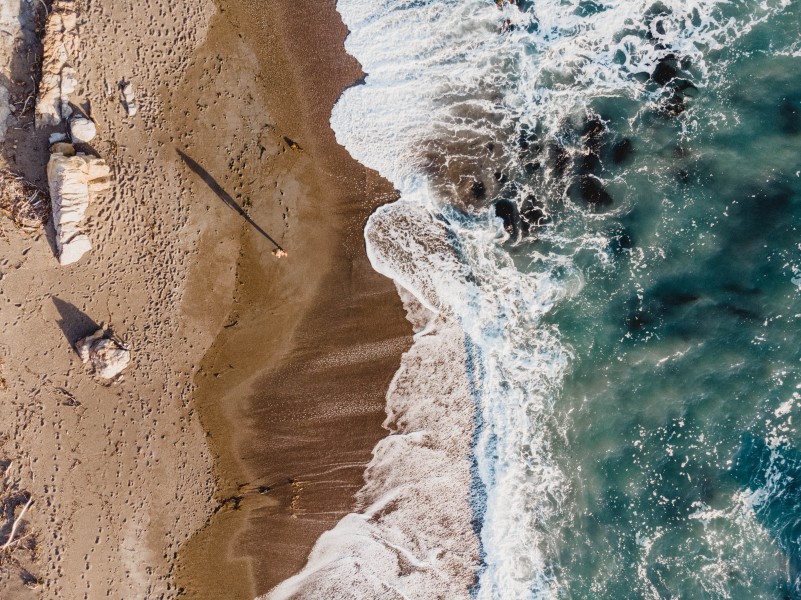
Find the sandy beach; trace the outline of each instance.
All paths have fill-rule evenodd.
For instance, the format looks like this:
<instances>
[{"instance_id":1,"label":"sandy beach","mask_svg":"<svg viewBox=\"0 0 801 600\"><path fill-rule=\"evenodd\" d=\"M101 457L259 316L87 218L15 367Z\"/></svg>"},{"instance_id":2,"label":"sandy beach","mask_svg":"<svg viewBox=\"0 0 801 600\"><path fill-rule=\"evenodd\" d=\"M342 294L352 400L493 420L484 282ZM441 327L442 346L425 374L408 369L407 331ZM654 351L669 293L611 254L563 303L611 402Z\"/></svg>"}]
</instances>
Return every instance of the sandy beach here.
<instances>
[{"instance_id":1,"label":"sandy beach","mask_svg":"<svg viewBox=\"0 0 801 600\"><path fill-rule=\"evenodd\" d=\"M302 567L316 538L353 508L353 496L363 482L363 471L377 440L383 435L384 397L402 351L408 348L410 329L392 283L373 272L365 256L362 232L367 215L380 203L390 200L394 193L387 183L352 160L344 149L337 145L328 122L331 108L343 89L363 76L357 64L343 52L345 31L332 2L272 3L270 12L237 3L220 3L220 15L213 22L207 43L198 53L197 62L220 59L239 74L252 73L255 103L250 127L261 126L263 143L274 150L252 171L254 211L266 223L280 223L278 206L285 216L287 260L277 265L261 237L250 228L242 227L235 292L226 323L203 360L198 376L198 406L218 464L218 500L228 503L185 548L179 559L179 582L193 598L248 597L264 593ZM288 147L287 138L302 147L302 153Z\"/></svg>"},{"instance_id":2,"label":"sandy beach","mask_svg":"<svg viewBox=\"0 0 801 600\"><path fill-rule=\"evenodd\" d=\"M52 251L52 223L34 234L21 232L5 216L0 227L0 417L0 458L6 534L22 506L30 500L17 543L0 564L3 598L253 598L301 569L317 537L351 509L373 446L383 435L385 390L410 340L410 329L392 283L372 271L364 253L363 226L372 209L395 196L390 185L352 160L335 140L328 123L331 107L343 90L363 76L357 63L344 52L345 29L330 2L272 2L270 6L177 2L118 3L96 0L80 5L77 24L80 41L74 63L79 84L71 101L97 123L98 137L77 149L103 157L112 168L112 188L91 204L86 225L93 249L76 264L60 267ZM32 93L44 9L19 2L28 24L10 79L17 109L1 149L2 165L44 188L49 134L66 127L33 128L33 113L24 100ZM79 360L72 346L102 323L131 348L133 361L119 380L104 384ZM120 81L133 82L140 112L128 117L118 91ZM272 255L276 242L289 253L283 260Z\"/></svg>"}]
</instances>

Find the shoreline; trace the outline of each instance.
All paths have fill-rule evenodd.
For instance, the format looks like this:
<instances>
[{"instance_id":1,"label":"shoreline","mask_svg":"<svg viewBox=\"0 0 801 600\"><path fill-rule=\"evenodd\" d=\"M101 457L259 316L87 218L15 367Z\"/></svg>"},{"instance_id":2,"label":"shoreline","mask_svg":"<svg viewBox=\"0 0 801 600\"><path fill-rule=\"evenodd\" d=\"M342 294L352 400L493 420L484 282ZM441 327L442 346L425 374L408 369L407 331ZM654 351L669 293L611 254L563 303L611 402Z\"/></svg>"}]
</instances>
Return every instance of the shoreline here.
<instances>
[{"instance_id":1,"label":"shoreline","mask_svg":"<svg viewBox=\"0 0 801 600\"><path fill-rule=\"evenodd\" d=\"M254 71L252 121L263 111L259 142L270 158L263 171L250 171L255 183L241 192L254 200L249 212L256 222L275 223L275 207L258 204L256 188L272 187L272 197L281 206L285 237L275 237L290 255L277 262L258 235L248 228L241 228L230 312L197 371L195 402L215 460L218 509L207 525L179 550L177 582L189 598L254 598L300 570L318 537L354 508L354 495L364 483L364 471L376 443L388 433L383 428L386 390L411 342L411 330L392 282L373 271L366 257L362 231L368 215L378 206L395 198L391 185L353 160L336 142L328 121L331 108L343 91L364 76L355 60L343 51L346 32L333 2L300 4L284 0L267 12L221 0L206 42L196 53L193 67L201 71L208 60L217 58L223 70L232 63L247 63ZM189 296L209 287L203 272L190 277ZM292 150L285 139L295 141L304 151Z\"/></svg>"}]
</instances>

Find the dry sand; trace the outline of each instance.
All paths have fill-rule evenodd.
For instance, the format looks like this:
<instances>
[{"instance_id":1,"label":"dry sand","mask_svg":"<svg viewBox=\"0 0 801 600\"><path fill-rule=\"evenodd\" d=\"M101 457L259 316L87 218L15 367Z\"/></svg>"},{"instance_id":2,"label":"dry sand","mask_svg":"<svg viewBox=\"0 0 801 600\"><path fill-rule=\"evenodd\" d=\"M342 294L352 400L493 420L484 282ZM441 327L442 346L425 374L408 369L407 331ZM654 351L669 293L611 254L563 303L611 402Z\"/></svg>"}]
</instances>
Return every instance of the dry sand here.
<instances>
[{"instance_id":1,"label":"dry sand","mask_svg":"<svg viewBox=\"0 0 801 600\"><path fill-rule=\"evenodd\" d=\"M84 0L79 16L80 54L75 60L80 86L73 101L97 121L99 134L90 147L113 166L114 186L90 208L87 230L95 248L77 264L61 268L52 254L52 229L30 236L17 231L5 217L0 223L0 460L0 499L12 508L33 497L20 543L0 560L2 598L171 598L181 594L191 598L252 598L301 568L317 536L350 510L373 444L381 437L385 389L409 340L409 330L392 284L372 271L363 252L362 227L369 212L393 196L387 183L358 165L336 144L327 122L331 107L342 90L360 77L359 67L341 48L345 33L332 1L220 2L216 17L211 2ZM33 89L27 73L37 61L36 47L22 47L11 88L21 110L0 149L0 162L43 185L49 131L32 130L32 112L23 102ZM103 385L81 364L70 345L102 321L133 347L133 362L119 382ZM139 94L140 114L127 118L116 87L123 78L133 81ZM290 253L286 260L272 257L273 243L231 208L230 201L244 208L252 221ZM283 136L296 140L304 152L291 149Z\"/></svg>"}]
</instances>

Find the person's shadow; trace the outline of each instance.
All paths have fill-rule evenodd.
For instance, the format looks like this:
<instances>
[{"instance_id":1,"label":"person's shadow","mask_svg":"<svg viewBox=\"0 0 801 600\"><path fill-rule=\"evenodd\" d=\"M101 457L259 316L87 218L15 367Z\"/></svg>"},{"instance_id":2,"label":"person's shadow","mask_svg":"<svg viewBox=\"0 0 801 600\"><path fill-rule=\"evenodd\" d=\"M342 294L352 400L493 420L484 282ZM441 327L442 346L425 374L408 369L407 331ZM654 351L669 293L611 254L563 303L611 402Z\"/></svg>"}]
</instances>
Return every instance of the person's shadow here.
<instances>
[{"instance_id":1,"label":"person's shadow","mask_svg":"<svg viewBox=\"0 0 801 600\"><path fill-rule=\"evenodd\" d=\"M222 201L234 210L257 231L275 245L280 250L284 250L273 238L256 223L252 219L216 181L204 168L178 148L175 149L177 153L190 169L200 177Z\"/></svg>"}]
</instances>

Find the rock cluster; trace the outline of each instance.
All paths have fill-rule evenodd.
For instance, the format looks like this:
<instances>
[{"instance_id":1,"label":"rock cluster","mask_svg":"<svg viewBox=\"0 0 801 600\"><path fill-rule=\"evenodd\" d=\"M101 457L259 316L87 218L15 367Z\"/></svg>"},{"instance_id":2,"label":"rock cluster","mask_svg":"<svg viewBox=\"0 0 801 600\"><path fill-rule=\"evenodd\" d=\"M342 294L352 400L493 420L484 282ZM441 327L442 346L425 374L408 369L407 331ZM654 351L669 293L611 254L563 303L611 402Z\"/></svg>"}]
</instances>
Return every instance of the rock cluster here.
<instances>
[{"instance_id":1,"label":"rock cluster","mask_svg":"<svg viewBox=\"0 0 801 600\"><path fill-rule=\"evenodd\" d=\"M78 341L75 347L81 361L85 364L91 360L96 375L104 379L111 379L117 376L126 368L130 361L130 352L128 348L114 339L107 337L104 329L100 328L93 334Z\"/></svg>"},{"instance_id":2,"label":"rock cluster","mask_svg":"<svg viewBox=\"0 0 801 600\"><path fill-rule=\"evenodd\" d=\"M65 265L77 262L92 246L81 226L93 195L109 187L110 169L102 159L82 154L76 154L72 145L64 143L53 144L53 150L47 168L54 224L56 232L56 245L60 264Z\"/></svg>"}]
</instances>

